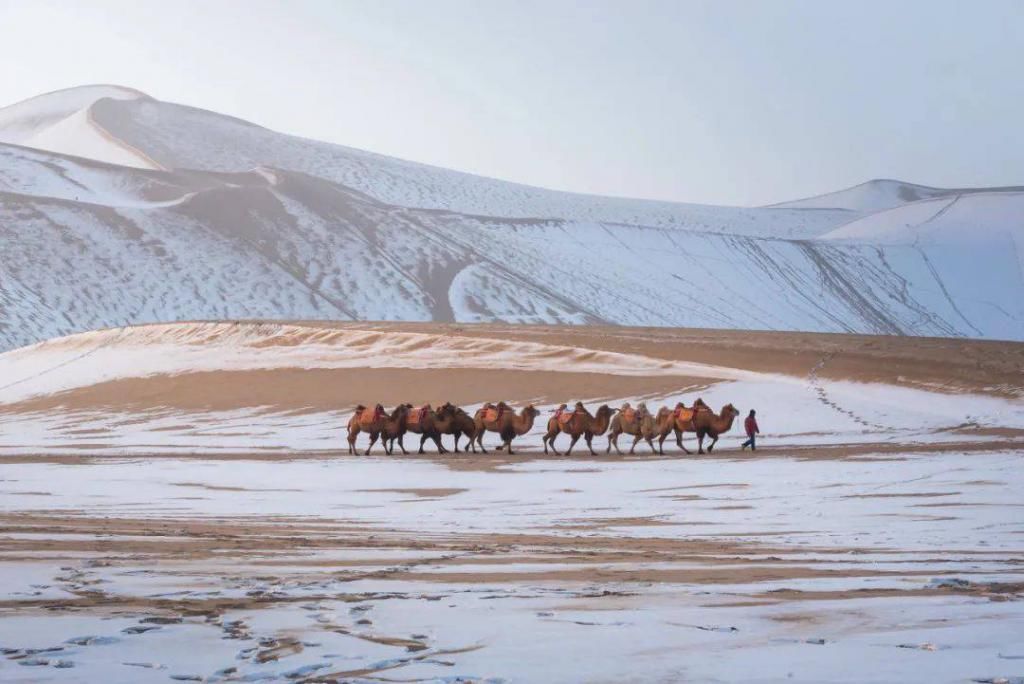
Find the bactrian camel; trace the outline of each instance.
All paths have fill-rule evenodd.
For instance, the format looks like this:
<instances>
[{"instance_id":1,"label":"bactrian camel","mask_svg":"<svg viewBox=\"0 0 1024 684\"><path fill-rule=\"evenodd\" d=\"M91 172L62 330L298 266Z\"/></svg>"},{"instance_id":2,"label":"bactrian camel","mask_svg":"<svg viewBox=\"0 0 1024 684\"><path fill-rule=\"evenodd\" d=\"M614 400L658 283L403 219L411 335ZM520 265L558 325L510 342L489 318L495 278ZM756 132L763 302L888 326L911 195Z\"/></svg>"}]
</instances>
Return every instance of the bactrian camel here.
<instances>
[{"instance_id":1,"label":"bactrian camel","mask_svg":"<svg viewBox=\"0 0 1024 684\"><path fill-rule=\"evenodd\" d=\"M652 442L653 438L656 434L655 418L650 413L645 403L641 403L634 409L626 403L611 420L606 453L614 446L617 453L621 454L618 444L618 438L620 434L627 434L633 436L634 440L629 452L633 455L636 445L642 437L651 447L652 452L656 452Z\"/></svg>"},{"instance_id":2,"label":"bactrian camel","mask_svg":"<svg viewBox=\"0 0 1024 684\"><path fill-rule=\"evenodd\" d=\"M583 436L591 455L596 455L592 445L592 437L603 435L609 427L614 410L605 404L599 407L593 416L586 409L582 407L553 416L548 420L547 431L543 438L544 453L547 454L549 445L555 455L560 455L555 446L554 442L559 434L564 433L571 437L570 445L565 453L570 455L579 438Z\"/></svg>"},{"instance_id":3,"label":"bactrian camel","mask_svg":"<svg viewBox=\"0 0 1024 684\"><path fill-rule=\"evenodd\" d=\"M496 405L487 404L477 411L474 417L474 421L476 425L476 442L483 452L487 453L482 441L485 432L495 432L499 434L503 444L496 449L501 450L505 449L509 455L513 454L511 443L513 438L525 434L531 430L535 419L539 412L532 404L525 407L518 414L502 402Z\"/></svg>"},{"instance_id":4,"label":"bactrian camel","mask_svg":"<svg viewBox=\"0 0 1024 684\"><path fill-rule=\"evenodd\" d=\"M717 442L720 435L730 430L735 418L739 415L739 411L731 403L724 406L720 414L714 414L711 410L697 411L693 418L694 427L698 440L698 453L704 454L703 441L706 435L712 438L707 450L710 454Z\"/></svg>"},{"instance_id":5,"label":"bactrian camel","mask_svg":"<svg viewBox=\"0 0 1024 684\"><path fill-rule=\"evenodd\" d=\"M348 423L348 454L356 454L355 442L359 433L364 432L370 435L370 442L364 454L368 456L373 446L383 433L389 438L403 434L405 429L408 405L404 404L397 406L390 416L385 411L380 404L371 409L359 404ZM385 449L390 454L390 449Z\"/></svg>"},{"instance_id":6,"label":"bactrian camel","mask_svg":"<svg viewBox=\"0 0 1024 684\"><path fill-rule=\"evenodd\" d=\"M433 440L437 448L438 453L448 453L441 442L440 436L449 426L451 417L454 413L454 406L447 404L435 411L429 404L419 408L414 408L406 403L408 409L405 432L420 434L419 455L424 453L424 444L428 438ZM403 444L402 445L404 433L397 435L398 445L405 452Z\"/></svg>"}]
</instances>

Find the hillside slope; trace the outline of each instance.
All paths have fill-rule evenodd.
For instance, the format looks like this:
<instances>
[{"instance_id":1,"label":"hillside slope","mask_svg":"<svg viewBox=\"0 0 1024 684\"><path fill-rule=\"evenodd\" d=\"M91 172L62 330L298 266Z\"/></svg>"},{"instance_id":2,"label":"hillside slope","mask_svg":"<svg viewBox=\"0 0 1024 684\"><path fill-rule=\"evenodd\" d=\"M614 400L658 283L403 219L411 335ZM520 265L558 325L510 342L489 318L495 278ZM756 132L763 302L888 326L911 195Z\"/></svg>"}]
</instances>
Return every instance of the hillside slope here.
<instances>
[{"instance_id":1,"label":"hillside slope","mask_svg":"<svg viewBox=\"0 0 1024 684\"><path fill-rule=\"evenodd\" d=\"M99 99L46 96L0 112L0 121L26 139L84 111L117 149L135 150L161 169L144 169L10 145L0 146L0 350L89 329L161 321L254 318L284 319L488 321L824 331L1024 339L1024 281L1019 264L1021 236L1019 193L990 193L944 213L943 226L926 248L870 227L887 215L811 209L742 209L583 196L531 188L420 165L275 133L232 118L137 96L116 100L101 90ZM927 201L902 209L934 215ZM980 260L987 265L985 275L972 275Z\"/></svg>"}]
</instances>

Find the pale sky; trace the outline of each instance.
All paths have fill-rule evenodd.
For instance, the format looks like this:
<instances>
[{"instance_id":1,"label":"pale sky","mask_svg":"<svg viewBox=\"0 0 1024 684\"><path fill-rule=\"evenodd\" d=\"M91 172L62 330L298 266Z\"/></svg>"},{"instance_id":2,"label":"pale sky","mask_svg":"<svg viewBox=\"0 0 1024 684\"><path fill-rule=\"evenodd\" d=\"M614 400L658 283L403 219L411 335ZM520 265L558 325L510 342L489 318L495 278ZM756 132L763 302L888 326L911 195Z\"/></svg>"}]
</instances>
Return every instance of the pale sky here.
<instances>
[{"instance_id":1,"label":"pale sky","mask_svg":"<svg viewBox=\"0 0 1024 684\"><path fill-rule=\"evenodd\" d=\"M277 130L469 172L557 189L692 202L755 205L809 196L883 176L938 186L1024 185L1024 1L710 1L588 2L468 0L148 1L0 0L0 106L55 89L89 83L113 83L137 88L157 98L230 114Z\"/></svg>"}]
</instances>

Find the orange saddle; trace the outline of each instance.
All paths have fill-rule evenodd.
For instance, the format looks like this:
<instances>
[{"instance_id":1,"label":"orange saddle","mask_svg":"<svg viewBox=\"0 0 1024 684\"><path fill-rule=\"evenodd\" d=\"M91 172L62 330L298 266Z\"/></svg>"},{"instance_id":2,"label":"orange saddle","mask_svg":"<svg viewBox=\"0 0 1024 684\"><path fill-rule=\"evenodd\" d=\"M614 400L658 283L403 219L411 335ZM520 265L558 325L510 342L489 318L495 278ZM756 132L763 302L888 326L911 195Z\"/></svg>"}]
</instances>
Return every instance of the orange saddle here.
<instances>
[{"instance_id":1,"label":"orange saddle","mask_svg":"<svg viewBox=\"0 0 1024 684\"><path fill-rule=\"evenodd\" d=\"M676 420L680 420L685 422L693 419L694 414L694 410L689 408L677 408L673 410L673 415Z\"/></svg>"},{"instance_id":2,"label":"orange saddle","mask_svg":"<svg viewBox=\"0 0 1024 684\"><path fill-rule=\"evenodd\" d=\"M575 412L566 410L557 415L558 424L562 426L566 426L570 424L575 416Z\"/></svg>"},{"instance_id":3,"label":"orange saddle","mask_svg":"<svg viewBox=\"0 0 1024 684\"><path fill-rule=\"evenodd\" d=\"M385 414L383 407L378 406L373 409L366 408L361 411L358 418L361 425L369 426L379 421Z\"/></svg>"},{"instance_id":4,"label":"orange saddle","mask_svg":"<svg viewBox=\"0 0 1024 684\"><path fill-rule=\"evenodd\" d=\"M509 409L495 406L485 406L482 418L486 422L498 422L505 413Z\"/></svg>"},{"instance_id":5,"label":"orange saddle","mask_svg":"<svg viewBox=\"0 0 1024 684\"><path fill-rule=\"evenodd\" d=\"M407 422L411 424L420 424L424 421L427 414L431 408L429 404L427 404L409 413Z\"/></svg>"}]
</instances>

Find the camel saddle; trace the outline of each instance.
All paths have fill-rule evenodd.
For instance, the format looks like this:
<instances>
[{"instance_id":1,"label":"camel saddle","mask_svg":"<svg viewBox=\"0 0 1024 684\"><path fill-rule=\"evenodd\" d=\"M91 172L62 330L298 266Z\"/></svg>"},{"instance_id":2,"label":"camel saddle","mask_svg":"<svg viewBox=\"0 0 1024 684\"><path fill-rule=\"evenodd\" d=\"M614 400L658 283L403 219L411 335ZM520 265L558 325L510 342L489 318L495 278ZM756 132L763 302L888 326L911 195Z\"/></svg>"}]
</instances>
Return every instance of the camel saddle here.
<instances>
[{"instance_id":1,"label":"camel saddle","mask_svg":"<svg viewBox=\"0 0 1024 684\"><path fill-rule=\"evenodd\" d=\"M694 410L690 408L680 407L673 410L673 415L676 420L689 421L693 419L695 412Z\"/></svg>"},{"instance_id":2,"label":"camel saddle","mask_svg":"<svg viewBox=\"0 0 1024 684\"><path fill-rule=\"evenodd\" d=\"M557 421L560 426L565 426L569 425L577 414L575 411L564 410L557 414Z\"/></svg>"},{"instance_id":3,"label":"camel saddle","mask_svg":"<svg viewBox=\"0 0 1024 684\"><path fill-rule=\"evenodd\" d=\"M358 419L360 424L368 426L378 422L385 414L384 408L380 405L377 405L374 409L364 408L359 414Z\"/></svg>"},{"instance_id":4,"label":"camel saddle","mask_svg":"<svg viewBox=\"0 0 1024 684\"><path fill-rule=\"evenodd\" d=\"M492 423L500 421L504 414L510 410L507 406L499 405L487 405L484 407L483 418L484 422L490 422Z\"/></svg>"},{"instance_id":5,"label":"camel saddle","mask_svg":"<svg viewBox=\"0 0 1024 684\"><path fill-rule=\"evenodd\" d=\"M407 423L416 425L421 424L425 421L427 413L431 410L431 406L427 404L412 411L408 414Z\"/></svg>"}]
</instances>

